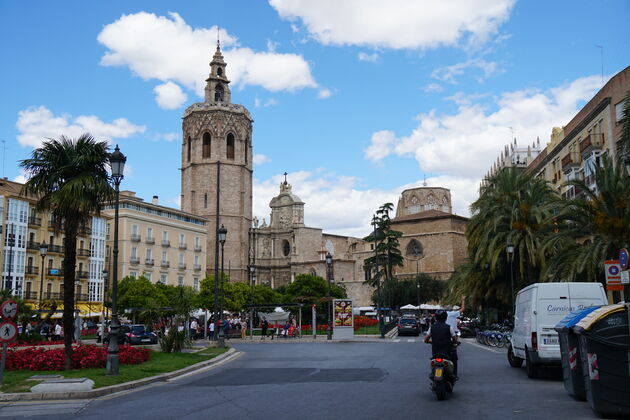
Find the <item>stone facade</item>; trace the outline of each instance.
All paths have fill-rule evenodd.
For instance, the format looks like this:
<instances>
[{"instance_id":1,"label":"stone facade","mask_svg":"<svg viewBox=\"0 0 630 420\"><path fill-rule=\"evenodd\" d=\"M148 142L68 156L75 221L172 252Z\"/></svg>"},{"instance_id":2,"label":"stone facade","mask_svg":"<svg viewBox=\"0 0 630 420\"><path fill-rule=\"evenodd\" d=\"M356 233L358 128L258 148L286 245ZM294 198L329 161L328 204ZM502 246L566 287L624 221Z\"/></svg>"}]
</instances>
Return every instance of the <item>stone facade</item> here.
<instances>
[{"instance_id":1,"label":"stone facade","mask_svg":"<svg viewBox=\"0 0 630 420\"><path fill-rule=\"evenodd\" d=\"M226 65L218 45L210 65L211 69L205 90L205 102L191 105L185 110L182 127L183 132L181 178L181 209L209 220L206 248L207 274L213 274L216 260L220 264L216 250L217 239L216 232L222 224L229 233L225 244L224 265L230 268L231 279L235 281L247 281L248 248L249 244L248 232L252 221L252 129L253 119L245 107L230 103L231 97L225 70Z\"/></svg>"}]
</instances>

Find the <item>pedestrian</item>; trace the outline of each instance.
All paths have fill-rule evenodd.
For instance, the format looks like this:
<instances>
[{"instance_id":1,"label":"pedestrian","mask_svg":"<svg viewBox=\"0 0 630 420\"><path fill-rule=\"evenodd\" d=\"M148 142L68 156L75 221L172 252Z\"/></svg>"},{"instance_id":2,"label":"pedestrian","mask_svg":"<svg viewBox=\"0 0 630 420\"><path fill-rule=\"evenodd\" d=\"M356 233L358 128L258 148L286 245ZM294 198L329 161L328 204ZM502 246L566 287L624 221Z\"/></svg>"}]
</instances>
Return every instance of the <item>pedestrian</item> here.
<instances>
[{"instance_id":1,"label":"pedestrian","mask_svg":"<svg viewBox=\"0 0 630 420\"><path fill-rule=\"evenodd\" d=\"M224 334L225 340L229 340L230 326L230 322L224 322Z\"/></svg>"},{"instance_id":2,"label":"pedestrian","mask_svg":"<svg viewBox=\"0 0 630 420\"><path fill-rule=\"evenodd\" d=\"M243 320L241 324L241 338L244 339L246 338L247 330L247 325L246 320Z\"/></svg>"},{"instance_id":3,"label":"pedestrian","mask_svg":"<svg viewBox=\"0 0 630 420\"><path fill-rule=\"evenodd\" d=\"M198 324L196 319L194 318L193 318L190 324L190 329L191 339L196 340L197 338L197 334Z\"/></svg>"},{"instance_id":4,"label":"pedestrian","mask_svg":"<svg viewBox=\"0 0 630 420\"><path fill-rule=\"evenodd\" d=\"M209 338L210 340L214 340L215 325L215 321L213 320L212 320L209 325Z\"/></svg>"},{"instance_id":5,"label":"pedestrian","mask_svg":"<svg viewBox=\"0 0 630 420\"><path fill-rule=\"evenodd\" d=\"M56 341L60 340L63 333L61 324L59 323L61 322L57 322L55 325L54 330L54 335L53 339Z\"/></svg>"},{"instance_id":6,"label":"pedestrian","mask_svg":"<svg viewBox=\"0 0 630 420\"><path fill-rule=\"evenodd\" d=\"M263 319L261 323L261 340L262 340L266 337L267 333L268 325L269 325L267 320L263 316Z\"/></svg>"},{"instance_id":7,"label":"pedestrian","mask_svg":"<svg viewBox=\"0 0 630 420\"><path fill-rule=\"evenodd\" d=\"M291 323L287 320L283 328L282 334L284 338L288 338L288 334Z\"/></svg>"}]
</instances>

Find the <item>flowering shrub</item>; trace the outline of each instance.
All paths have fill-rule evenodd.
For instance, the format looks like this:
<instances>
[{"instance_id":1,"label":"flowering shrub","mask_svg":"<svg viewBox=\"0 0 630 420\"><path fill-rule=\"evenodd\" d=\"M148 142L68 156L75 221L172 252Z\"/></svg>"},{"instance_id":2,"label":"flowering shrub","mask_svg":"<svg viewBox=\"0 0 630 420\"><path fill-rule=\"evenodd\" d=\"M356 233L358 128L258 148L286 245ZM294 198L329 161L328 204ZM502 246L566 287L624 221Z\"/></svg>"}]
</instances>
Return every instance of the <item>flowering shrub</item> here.
<instances>
[{"instance_id":1,"label":"flowering shrub","mask_svg":"<svg viewBox=\"0 0 630 420\"><path fill-rule=\"evenodd\" d=\"M374 326L378 324L378 320L373 318L371 318L364 316L356 316L354 319L354 329L357 330L360 328L365 327Z\"/></svg>"},{"instance_id":2,"label":"flowering shrub","mask_svg":"<svg viewBox=\"0 0 630 420\"><path fill-rule=\"evenodd\" d=\"M48 349L31 347L24 349L12 349L7 353L6 370L31 370L56 371L63 370L64 366L65 357L63 348ZM72 369L93 368L103 368L106 366L107 352L107 348L92 345L74 346L72 358ZM137 348L129 346L119 346L119 360L120 364L137 364L145 362L150 358L151 350L143 348Z\"/></svg>"},{"instance_id":3,"label":"flowering shrub","mask_svg":"<svg viewBox=\"0 0 630 420\"><path fill-rule=\"evenodd\" d=\"M26 341L19 340L9 343L8 347L11 348L15 347L36 346L62 345L64 344L64 340L56 340L50 341L44 340L28 342Z\"/></svg>"}]
</instances>

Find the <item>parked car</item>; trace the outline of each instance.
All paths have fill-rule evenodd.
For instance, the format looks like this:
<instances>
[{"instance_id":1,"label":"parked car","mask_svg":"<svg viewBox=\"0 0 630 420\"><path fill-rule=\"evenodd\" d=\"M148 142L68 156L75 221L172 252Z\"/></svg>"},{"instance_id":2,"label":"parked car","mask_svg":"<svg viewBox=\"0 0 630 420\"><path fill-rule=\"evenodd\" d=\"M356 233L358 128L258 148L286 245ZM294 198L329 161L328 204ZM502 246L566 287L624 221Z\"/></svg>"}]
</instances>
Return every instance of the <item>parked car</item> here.
<instances>
[{"instance_id":1,"label":"parked car","mask_svg":"<svg viewBox=\"0 0 630 420\"><path fill-rule=\"evenodd\" d=\"M420 325L418 321L415 317L404 317L399 320L397 327L398 331L398 335L410 334L414 335L419 336L420 332Z\"/></svg>"},{"instance_id":2,"label":"parked car","mask_svg":"<svg viewBox=\"0 0 630 420\"><path fill-rule=\"evenodd\" d=\"M139 324L129 325L129 330L126 334L129 344L158 344L158 338L156 334L147 330L145 325Z\"/></svg>"},{"instance_id":3,"label":"parked car","mask_svg":"<svg viewBox=\"0 0 630 420\"><path fill-rule=\"evenodd\" d=\"M508 361L511 366L520 367L525 360L528 377L535 378L538 374L538 365L560 365L561 359L558 333L554 329L555 325L571 311L607 304L607 296L601 283L572 282L558 282L556 283L539 283L533 284L519 291L516 300L516 304L514 328L508 351Z\"/></svg>"}]
</instances>

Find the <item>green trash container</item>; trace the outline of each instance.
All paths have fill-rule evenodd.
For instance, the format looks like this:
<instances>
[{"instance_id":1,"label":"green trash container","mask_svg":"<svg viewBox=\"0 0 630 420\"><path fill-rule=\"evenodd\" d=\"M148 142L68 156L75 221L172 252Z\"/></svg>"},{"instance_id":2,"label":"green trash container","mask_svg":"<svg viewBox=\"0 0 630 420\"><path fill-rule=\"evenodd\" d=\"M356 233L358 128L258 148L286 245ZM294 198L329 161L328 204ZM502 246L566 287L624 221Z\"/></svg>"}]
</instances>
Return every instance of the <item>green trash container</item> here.
<instances>
[{"instance_id":1,"label":"green trash container","mask_svg":"<svg viewBox=\"0 0 630 420\"><path fill-rule=\"evenodd\" d=\"M571 328L574 326L586 316L601 306L594 306L584 309L573 311L560 321L554 328L558 333L559 339L564 386L569 394L580 400L586 400L586 392L583 375L578 337Z\"/></svg>"},{"instance_id":2,"label":"green trash container","mask_svg":"<svg viewBox=\"0 0 630 420\"><path fill-rule=\"evenodd\" d=\"M590 313L573 327L573 331L578 335L582 367L587 399L592 409L605 416L630 416L630 336L628 306L620 304L604 306Z\"/></svg>"}]
</instances>

